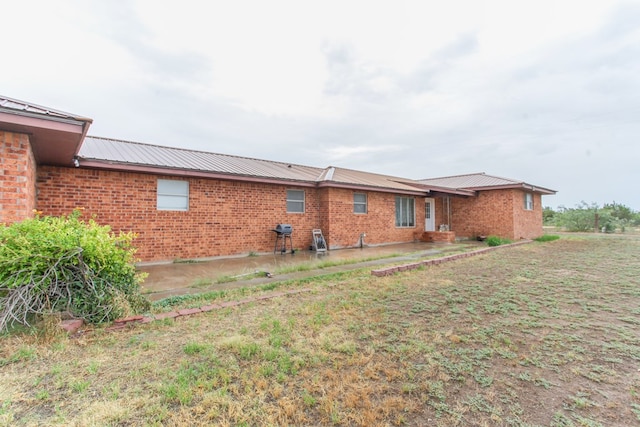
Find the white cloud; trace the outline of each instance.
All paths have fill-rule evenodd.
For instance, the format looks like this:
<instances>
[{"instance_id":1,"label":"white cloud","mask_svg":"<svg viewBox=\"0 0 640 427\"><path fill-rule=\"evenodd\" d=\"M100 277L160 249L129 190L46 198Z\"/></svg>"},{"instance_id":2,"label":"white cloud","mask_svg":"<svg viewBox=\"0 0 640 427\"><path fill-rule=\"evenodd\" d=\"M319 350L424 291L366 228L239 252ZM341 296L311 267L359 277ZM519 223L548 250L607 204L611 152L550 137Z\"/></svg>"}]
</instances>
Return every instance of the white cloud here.
<instances>
[{"instance_id":1,"label":"white cloud","mask_svg":"<svg viewBox=\"0 0 640 427\"><path fill-rule=\"evenodd\" d=\"M327 157L333 161L340 161L357 156L360 158L364 155L379 153L389 154L390 153L399 151L400 147L393 145L389 145L369 146L365 145L355 146L349 146L340 145L326 149Z\"/></svg>"}]
</instances>

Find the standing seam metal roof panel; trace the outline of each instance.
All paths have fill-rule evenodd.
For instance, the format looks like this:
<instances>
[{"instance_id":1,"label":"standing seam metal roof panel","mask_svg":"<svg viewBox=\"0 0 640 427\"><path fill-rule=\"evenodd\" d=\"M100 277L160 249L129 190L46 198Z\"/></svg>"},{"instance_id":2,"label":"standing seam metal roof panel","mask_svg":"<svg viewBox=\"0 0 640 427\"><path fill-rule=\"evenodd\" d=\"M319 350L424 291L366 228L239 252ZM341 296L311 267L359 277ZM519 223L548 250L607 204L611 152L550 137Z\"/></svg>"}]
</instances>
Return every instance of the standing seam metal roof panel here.
<instances>
[{"instance_id":1,"label":"standing seam metal roof panel","mask_svg":"<svg viewBox=\"0 0 640 427\"><path fill-rule=\"evenodd\" d=\"M314 182L324 169L306 166L213 153L147 144L95 137L86 137L79 154L80 159L94 160L126 164L210 172L248 176L297 180Z\"/></svg>"},{"instance_id":2,"label":"standing seam metal roof panel","mask_svg":"<svg viewBox=\"0 0 640 427\"><path fill-rule=\"evenodd\" d=\"M478 190L496 188L525 188L539 192L543 194L555 194L557 191L529 184L525 182L506 178L489 175L482 173L470 174L419 180L420 183L428 186L430 185L453 189Z\"/></svg>"},{"instance_id":3,"label":"standing seam metal roof panel","mask_svg":"<svg viewBox=\"0 0 640 427\"><path fill-rule=\"evenodd\" d=\"M420 191L425 192L425 188L419 187L419 183L414 181L403 178L348 169L335 167L330 182L350 184L355 184L373 187L384 188L388 188L406 191Z\"/></svg>"},{"instance_id":4,"label":"standing seam metal roof panel","mask_svg":"<svg viewBox=\"0 0 640 427\"><path fill-rule=\"evenodd\" d=\"M470 174L446 177L419 180L420 183L428 185L433 185L452 188L465 189L484 187L502 186L523 184L523 182L489 175L482 173L476 173L474 174Z\"/></svg>"}]
</instances>

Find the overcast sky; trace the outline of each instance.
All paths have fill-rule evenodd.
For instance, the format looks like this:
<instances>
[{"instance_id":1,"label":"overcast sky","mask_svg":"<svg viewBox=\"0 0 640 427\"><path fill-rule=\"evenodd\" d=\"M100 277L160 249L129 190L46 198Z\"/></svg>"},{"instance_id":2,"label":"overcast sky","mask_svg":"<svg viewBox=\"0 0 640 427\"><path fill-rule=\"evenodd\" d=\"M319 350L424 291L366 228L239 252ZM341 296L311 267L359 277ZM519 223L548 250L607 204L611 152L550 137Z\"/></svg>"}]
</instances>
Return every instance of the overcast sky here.
<instances>
[{"instance_id":1,"label":"overcast sky","mask_svg":"<svg viewBox=\"0 0 640 427\"><path fill-rule=\"evenodd\" d=\"M543 205L573 207L581 201L601 203L616 201L640 211L640 1L575 0L319 1L193 1L88 1L20 1L5 1L0 9L3 37L0 94L94 119L91 135L324 167L337 166L417 179L480 172L516 179L559 191L557 195L543 197Z\"/></svg>"}]
</instances>

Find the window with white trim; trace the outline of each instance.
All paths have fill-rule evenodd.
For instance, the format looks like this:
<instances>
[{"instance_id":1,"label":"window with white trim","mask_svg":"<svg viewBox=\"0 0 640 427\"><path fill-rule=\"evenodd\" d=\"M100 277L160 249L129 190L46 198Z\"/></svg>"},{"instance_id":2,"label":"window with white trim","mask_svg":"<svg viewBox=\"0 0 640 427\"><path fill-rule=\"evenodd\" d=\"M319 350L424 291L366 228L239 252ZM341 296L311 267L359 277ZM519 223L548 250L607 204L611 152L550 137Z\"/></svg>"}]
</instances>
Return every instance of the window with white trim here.
<instances>
[{"instance_id":1,"label":"window with white trim","mask_svg":"<svg viewBox=\"0 0 640 427\"><path fill-rule=\"evenodd\" d=\"M354 193L353 196L353 201L354 213L362 214L366 214L367 212L367 195L364 193Z\"/></svg>"},{"instance_id":2,"label":"window with white trim","mask_svg":"<svg viewBox=\"0 0 640 427\"><path fill-rule=\"evenodd\" d=\"M157 209L160 210L187 211L189 207L189 182L184 180L174 180L158 179L157 184Z\"/></svg>"},{"instance_id":3,"label":"window with white trim","mask_svg":"<svg viewBox=\"0 0 640 427\"><path fill-rule=\"evenodd\" d=\"M396 227L415 227L415 202L414 198L396 196L395 201L395 223Z\"/></svg>"},{"instance_id":4,"label":"window with white trim","mask_svg":"<svg viewBox=\"0 0 640 427\"><path fill-rule=\"evenodd\" d=\"M534 208L533 194L531 193L525 193L524 198L524 209L527 210L533 210Z\"/></svg>"},{"instance_id":5,"label":"window with white trim","mask_svg":"<svg viewBox=\"0 0 640 427\"><path fill-rule=\"evenodd\" d=\"M305 213L305 192L302 190L287 190L287 199L286 203L287 207L287 213Z\"/></svg>"}]
</instances>

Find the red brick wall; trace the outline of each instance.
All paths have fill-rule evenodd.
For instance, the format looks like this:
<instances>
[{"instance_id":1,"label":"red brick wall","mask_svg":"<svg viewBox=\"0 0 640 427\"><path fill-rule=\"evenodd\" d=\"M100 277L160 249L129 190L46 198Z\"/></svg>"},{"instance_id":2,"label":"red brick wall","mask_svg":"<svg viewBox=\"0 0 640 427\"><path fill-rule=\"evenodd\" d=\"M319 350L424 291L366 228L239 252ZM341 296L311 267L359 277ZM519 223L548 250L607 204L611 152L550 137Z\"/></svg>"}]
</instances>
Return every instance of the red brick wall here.
<instances>
[{"instance_id":1,"label":"red brick wall","mask_svg":"<svg viewBox=\"0 0 640 427\"><path fill-rule=\"evenodd\" d=\"M395 226L395 194L390 193L358 191L348 189L330 188L320 190L326 193L326 197L321 198L324 204L323 211L327 214L324 224L323 234L328 243L330 248L358 247L360 234L365 233L364 243L368 245L403 242L410 242L414 240L416 231L422 232L424 228L424 197L415 197L416 226L412 227L401 228ZM363 193L367 195L367 214L354 213L353 198L354 193Z\"/></svg>"},{"instance_id":2,"label":"red brick wall","mask_svg":"<svg viewBox=\"0 0 640 427\"><path fill-rule=\"evenodd\" d=\"M513 205L514 211L514 239L530 239L538 237L543 234L543 218L542 195L533 193L533 210L524 210L524 197L525 192L521 191L514 191L514 201Z\"/></svg>"},{"instance_id":3,"label":"red brick wall","mask_svg":"<svg viewBox=\"0 0 640 427\"><path fill-rule=\"evenodd\" d=\"M38 209L49 215L69 214L74 208L83 208L86 217L94 216L99 223L110 225L114 231L133 231L138 234L135 244L138 248L137 256L144 261L201 258L257 252L274 251L275 235L271 230L279 223L292 224L294 231L292 237L294 248L307 250L312 243L312 229L321 228L330 248L358 246L360 233L366 233L365 244L375 244L413 241L415 230L422 231L424 220L424 200L416 196L416 228L395 228L395 194L368 192L368 214L353 214L353 190L328 188L318 189L291 186L189 178L189 211L157 211L156 206L157 179L175 179L174 177L87 169L43 166L38 170ZM286 213L286 189L305 190L306 213Z\"/></svg>"},{"instance_id":4,"label":"red brick wall","mask_svg":"<svg viewBox=\"0 0 640 427\"><path fill-rule=\"evenodd\" d=\"M451 229L459 237L471 237L481 235L495 235L507 238L512 238L513 230L513 203L512 190L480 191L477 196L467 197L451 197L451 216L452 220Z\"/></svg>"},{"instance_id":5,"label":"red brick wall","mask_svg":"<svg viewBox=\"0 0 640 427\"><path fill-rule=\"evenodd\" d=\"M451 197L451 230L455 232L457 237L467 238L482 235L486 236L493 235L511 239L532 238L542 235L542 211L541 198L540 194L534 194L534 209L530 211L524 209L524 191L516 189L481 191L476 197Z\"/></svg>"},{"instance_id":6,"label":"red brick wall","mask_svg":"<svg viewBox=\"0 0 640 427\"><path fill-rule=\"evenodd\" d=\"M139 235L134 244L138 247L137 256L144 261L201 258L254 252L268 252L274 249L275 234L271 230L279 223L293 224L293 244L295 248L307 248L311 243L311 230L318 227L318 200L316 189L291 186L189 178L189 211L163 211L156 208L157 179L176 179L175 177L77 168L66 168L43 166L38 171L38 209L49 215L69 214L74 208L83 208L87 217L94 216L99 223L110 225L114 231L133 231ZM305 191L306 213L286 213L286 189L300 189Z\"/></svg>"},{"instance_id":7,"label":"red brick wall","mask_svg":"<svg viewBox=\"0 0 640 427\"><path fill-rule=\"evenodd\" d=\"M318 224L317 229L321 229L323 235L327 243L327 246L331 244L330 240L331 232L332 227L331 226L330 203L329 202L331 195L331 188L322 188L318 190L319 207L318 214Z\"/></svg>"},{"instance_id":8,"label":"red brick wall","mask_svg":"<svg viewBox=\"0 0 640 427\"><path fill-rule=\"evenodd\" d=\"M0 131L0 223L10 223L22 220L33 216L33 211L36 205L35 179L36 175L36 167L28 136L24 134L18 134L4 131Z\"/></svg>"}]
</instances>

